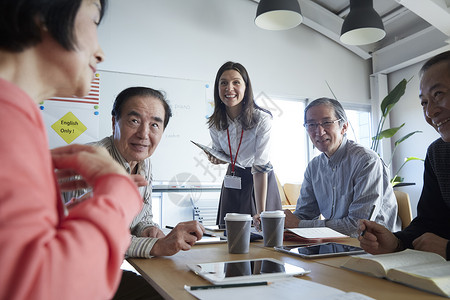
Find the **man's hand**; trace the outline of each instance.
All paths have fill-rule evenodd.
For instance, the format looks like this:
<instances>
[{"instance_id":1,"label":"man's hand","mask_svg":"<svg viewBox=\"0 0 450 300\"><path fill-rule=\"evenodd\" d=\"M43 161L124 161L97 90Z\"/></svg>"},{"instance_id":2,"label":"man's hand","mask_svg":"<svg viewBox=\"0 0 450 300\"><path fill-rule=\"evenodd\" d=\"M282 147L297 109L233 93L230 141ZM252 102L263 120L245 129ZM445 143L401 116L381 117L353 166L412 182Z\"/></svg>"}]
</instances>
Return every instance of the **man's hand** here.
<instances>
[{"instance_id":1,"label":"man's hand","mask_svg":"<svg viewBox=\"0 0 450 300\"><path fill-rule=\"evenodd\" d=\"M285 209L284 212L286 216L285 221L285 228L297 228L299 225L300 219L292 213L289 209Z\"/></svg>"},{"instance_id":2,"label":"man's hand","mask_svg":"<svg viewBox=\"0 0 450 300\"><path fill-rule=\"evenodd\" d=\"M398 248L399 244L399 241L396 236L383 226L375 222L366 220L359 220L359 233L364 232L364 235L360 235L358 239L362 248L367 252L373 254L379 254L395 252Z\"/></svg>"},{"instance_id":3,"label":"man's hand","mask_svg":"<svg viewBox=\"0 0 450 300\"><path fill-rule=\"evenodd\" d=\"M142 237L161 238L165 237L165 235L162 231L161 229L160 229L156 226L149 226L151 227L147 227L143 230L142 231L140 235Z\"/></svg>"},{"instance_id":4,"label":"man's hand","mask_svg":"<svg viewBox=\"0 0 450 300\"><path fill-rule=\"evenodd\" d=\"M158 240L153 247L150 253L153 256L170 256L175 254L181 250L185 251L191 249L192 245L194 245L196 241L201 239L205 230L203 226L197 221L180 222L168 235Z\"/></svg>"},{"instance_id":5,"label":"man's hand","mask_svg":"<svg viewBox=\"0 0 450 300\"><path fill-rule=\"evenodd\" d=\"M260 214L256 214L252 217L253 219L253 224L256 230L260 232L262 231L261 220Z\"/></svg>"},{"instance_id":6,"label":"man's hand","mask_svg":"<svg viewBox=\"0 0 450 300\"><path fill-rule=\"evenodd\" d=\"M422 251L433 252L438 254L447 259L446 255L446 251L447 243L450 241L448 240L440 237L432 233L427 232L422 235L414 240L412 244L414 248L414 249Z\"/></svg>"}]
</instances>

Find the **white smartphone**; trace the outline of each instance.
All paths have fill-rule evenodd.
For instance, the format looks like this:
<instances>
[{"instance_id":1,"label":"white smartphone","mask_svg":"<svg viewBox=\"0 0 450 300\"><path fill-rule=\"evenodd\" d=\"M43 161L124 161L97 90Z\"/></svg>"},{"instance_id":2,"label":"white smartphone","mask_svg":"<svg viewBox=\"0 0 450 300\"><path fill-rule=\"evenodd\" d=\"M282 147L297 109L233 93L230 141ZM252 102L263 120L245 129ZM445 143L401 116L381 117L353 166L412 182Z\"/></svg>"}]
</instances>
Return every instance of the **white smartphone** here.
<instances>
[{"instance_id":1,"label":"white smartphone","mask_svg":"<svg viewBox=\"0 0 450 300\"><path fill-rule=\"evenodd\" d=\"M289 264L270 258L265 258L261 259L255 259L234 261L191 264L187 265L189 269L205 279L215 284L233 282L250 282L261 281L297 275L303 275L309 273L310 271L294 265Z\"/></svg>"},{"instance_id":2,"label":"white smartphone","mask_svg":"<svg viewBox=\"0 0 450 300\"><path fill-rule=\"evenodd\" d=\"M303 258L315 258L337 256L349 255L362 254L366 252L361 248L353 246L332 242L327 243L308 245L282 246L276 247L274 248L278 251L302 257Z\"/></svg>"}]
</instances>

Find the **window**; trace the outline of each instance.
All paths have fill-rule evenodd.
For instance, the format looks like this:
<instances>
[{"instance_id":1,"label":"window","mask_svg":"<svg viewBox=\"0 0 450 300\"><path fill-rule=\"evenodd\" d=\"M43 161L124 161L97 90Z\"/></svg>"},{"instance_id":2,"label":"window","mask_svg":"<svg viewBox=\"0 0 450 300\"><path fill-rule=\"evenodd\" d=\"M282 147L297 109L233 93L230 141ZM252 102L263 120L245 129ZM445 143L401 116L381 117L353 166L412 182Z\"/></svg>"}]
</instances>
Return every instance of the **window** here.
<instances>
[{"instance_id":1,"label":"window","mask_svg":"<svg viewBox=\"0 0 450 300\"><path fill-rule=\"evenodd\" d=\"M257 104L262 107L271 111L273 116L271 138L271 162L274 166L274 170L281 184L288 183L301 183L303 180L303 174L308 161L308 155L307 136L303 126L303 116L305 105L305 100L269 97L262 92L256 99Z\"/></svg>"},{"instance_id":2,"label":"window","mask_svg":"<svg viewBox=\"0 0 450 300\"><path fill-rule=\"evenodd\" d=\"M350 105L343 105L346 112L349 123L349 128L347 132L347 138L356 142L370 149L371 143L371 121L370 106L360 105L362 106Z\"/></svg>"}]
</instances>

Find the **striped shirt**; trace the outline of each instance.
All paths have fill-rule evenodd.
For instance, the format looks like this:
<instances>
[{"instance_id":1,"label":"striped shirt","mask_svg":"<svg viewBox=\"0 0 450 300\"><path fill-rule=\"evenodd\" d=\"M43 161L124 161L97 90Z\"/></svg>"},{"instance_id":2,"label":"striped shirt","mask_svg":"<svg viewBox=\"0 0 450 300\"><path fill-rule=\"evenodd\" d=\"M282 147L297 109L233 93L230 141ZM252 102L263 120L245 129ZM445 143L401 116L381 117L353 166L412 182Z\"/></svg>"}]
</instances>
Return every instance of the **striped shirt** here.
<instances>
[{"instance_id":1,"label":"striped shirt","mask_svg":"<svg viewBox=\"0 0 450 300\"><path fill-rule=\"evenodd\" d=\"M149 258L151 257L150 252L153 246L159 238L140 237L143 230L148 227L160 227L155 223L153 221L151 193L152 189L152 178L150 157L144 160L138 163L137 168L137 173L145 177L149 184L148 186L140 187L138 188L143 200L143 208L133 220L130 226L131 236L131 243L125 254L126 257L134 257ZM109 152L113 159L120 163L130 175L131 169L127 161L123 157L115 146L114 141L112 136L109 137L106 137L99 141L88 144L90 145L104 147ZM65 198L66 202L74 197L78 197L90 191L88 190L79 190L72 192L64 193L63 197Z\"/></svg>"}]
</instances>

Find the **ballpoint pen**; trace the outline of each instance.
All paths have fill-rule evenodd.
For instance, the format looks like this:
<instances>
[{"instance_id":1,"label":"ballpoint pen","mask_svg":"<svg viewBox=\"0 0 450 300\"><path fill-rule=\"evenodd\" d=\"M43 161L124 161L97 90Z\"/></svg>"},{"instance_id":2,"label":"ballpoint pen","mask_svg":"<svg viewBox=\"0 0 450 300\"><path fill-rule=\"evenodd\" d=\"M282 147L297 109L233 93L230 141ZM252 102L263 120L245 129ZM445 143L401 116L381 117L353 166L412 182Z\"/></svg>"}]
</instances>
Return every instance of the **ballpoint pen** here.
<instances>
[{"instance_id":1,"label":"ballpoint pen","mask_svg":"<svg viewBox=\"0 0 450 300\"><path fill-rule=\"evenodd\" d=\"M266 281L262 281L264 282L253 282L243 283L223 284L212 285L200 286L185 286L186 289L193 290L215 289L230 288L243 287L260 286L265 285L269 285L270 283Z\"/></svg>"},{"instance_id":2,"label":"ballpoint pen","mask_svg":"<svg viewBox=\"0 0 450 300\"><path fill-rule=\"evenodd\" d=\"M368 220L371 221L372 218L375 210L375 207L377 206L373 205L371 209L371 212L370 212ZM366 231L367 230L363 230L361 233L361 236L365 236L364 235Z\"/></svg>"}]
</instances>

